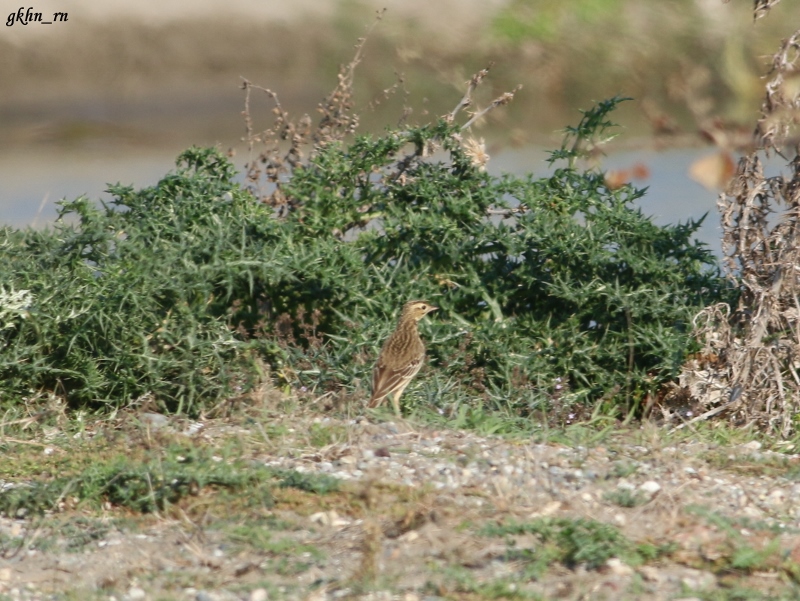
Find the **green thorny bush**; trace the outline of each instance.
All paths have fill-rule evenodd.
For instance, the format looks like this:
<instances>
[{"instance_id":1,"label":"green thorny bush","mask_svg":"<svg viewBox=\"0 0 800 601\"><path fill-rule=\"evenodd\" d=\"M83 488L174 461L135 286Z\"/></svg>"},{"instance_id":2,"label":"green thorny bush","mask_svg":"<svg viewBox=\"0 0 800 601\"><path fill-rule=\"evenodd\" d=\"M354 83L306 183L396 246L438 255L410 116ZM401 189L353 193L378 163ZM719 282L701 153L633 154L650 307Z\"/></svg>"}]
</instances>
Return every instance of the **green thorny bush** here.
<instances>
[{"instance_id":1,"label":"green thorny bush","mask_svg":"<svg viewBox=\"0 0 800 601\"><path fill-rule=\"evenodd\" d=\"M609 190L601 171L576 169L576 159L610 124L605 117L621 99L614 98L587 112L549 161L561 165L545 178L487 175L474 145L464 139L452 119L372 136L318 142L307 161L297 160L279 186L284 203L277 209L237 183L231 163L214 149L192 149L181 154L178 169L151 188L110 187L115 201L97 207L84 198L63 204L59 221L48 231L2 229L0 364L0 389L6 402L46 390L65 397L74 405L121 405L150 397L166 410L195 412L252 387L263 375L262 360L278 383L303 395L350 401L360 410L379 345L393 326L399 306L410 298L425 298L442 308L421 326L428 341L429 366L403 398L407 408L427 406L466 425L494 410L516 419L547 412L567 422L602 398L629 410L677 373L689 348L689 325L694 312L728 293L709 250L692 238L699 222L659 227L630 204L645 192L628 186ZM21 310L10 305L25 290L29 303ZM425 150L435 143L444 151L427 157Z\"/></svg>"}]
</instances>

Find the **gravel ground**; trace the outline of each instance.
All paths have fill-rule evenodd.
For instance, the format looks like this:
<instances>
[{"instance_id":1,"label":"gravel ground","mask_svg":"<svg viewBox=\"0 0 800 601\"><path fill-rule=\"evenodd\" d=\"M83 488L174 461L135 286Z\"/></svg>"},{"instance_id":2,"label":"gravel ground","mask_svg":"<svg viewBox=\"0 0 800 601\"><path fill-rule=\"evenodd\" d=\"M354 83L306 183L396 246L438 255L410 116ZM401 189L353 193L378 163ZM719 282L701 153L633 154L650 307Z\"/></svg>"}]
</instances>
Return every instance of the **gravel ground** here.
<instances>
[{"instance_id":1,"label":"gravel ground","mask_svg":"<svg viewBox=\"0 0 800 601\"><path fill-rule=\"evenodd\" d=\"M476 583L511 582L522 598L569 599L688 599L707 596L734 585L750 587L769 598L790 589L784 562L800 559L800 484L796 482L798 456L764 450L757 440L738 445L722 445L671 436L652 426L607 436L598 444L575 445L529 443L459 431L430 429L403 421L375 423L363 418L349 421L310 416L286 420L288 430L269 452L254 452L252 462L340 479L350 503L332 502L323 494L317 507L291 497L278 497L272 515L292 525L284 534L296 544L315 546L322 554L301 553L302 566L281 575L274 570L274 554L234 553L212 521L200 523L159 516L131 531L114 526L76 554L29 545L27 551L0 561L0 599L60 599L58 590L87 590L104 599L195 599L199 601L238 599L388 599L489 598L458 593L452 570L460 570ZM508 541L478 535L476 525L531 520L543 517L597 520L617 527L630 541L673 545L666 557L635 566L613 557L597 569L555 564L538 578L520 578L520 562L508 560ZM199 443L254 436L256 429L239 424L209 422L185 431ZM742 549L773 549L778 560L765 560L749 569L728 570ZM0 541L24 539L36 525L26 520L0 519ZM342 433L342 441L315 449L306 443L311 428L331 428ZM376 577L368 592L359 593L353 577L366 571ZM518 547L535 545L523 537L516 540Z\"/></svg>"}]
</instances>

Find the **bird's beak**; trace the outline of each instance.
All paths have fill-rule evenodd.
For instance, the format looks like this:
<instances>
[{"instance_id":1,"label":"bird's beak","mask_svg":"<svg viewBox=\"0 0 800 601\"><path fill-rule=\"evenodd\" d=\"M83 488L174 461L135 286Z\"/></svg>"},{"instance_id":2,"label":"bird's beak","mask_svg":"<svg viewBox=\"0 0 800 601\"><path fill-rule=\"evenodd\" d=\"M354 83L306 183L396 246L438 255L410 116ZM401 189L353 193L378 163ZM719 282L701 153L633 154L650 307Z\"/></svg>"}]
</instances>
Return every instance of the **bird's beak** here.
<instances>
[{"instance_id":1,"label":"bird's beak","mask_svg":"<svg viewBox=\"0 0 800 601\"><path fill-rule=\"evenodd\" d=\"M431 313L429 312L437 311L439 308L440 307L430 306L429 307L428 312Z\"/></svg>"}]
</instances>

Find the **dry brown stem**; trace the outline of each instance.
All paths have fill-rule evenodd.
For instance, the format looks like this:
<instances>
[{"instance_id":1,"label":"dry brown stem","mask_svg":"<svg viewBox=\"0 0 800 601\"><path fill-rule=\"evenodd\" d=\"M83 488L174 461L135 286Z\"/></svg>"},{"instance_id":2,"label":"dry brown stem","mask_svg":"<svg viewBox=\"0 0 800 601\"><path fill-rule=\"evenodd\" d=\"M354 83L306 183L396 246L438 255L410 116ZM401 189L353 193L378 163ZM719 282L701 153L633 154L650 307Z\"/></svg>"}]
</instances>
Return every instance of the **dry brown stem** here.
<instances>
[{"instance_id":1,"label":"dry brown stem","mask_svg":"<svg viewBox=\"0 0 800 601\"><path fill-rule=\"evenodd\" d=\"M513 100L514 96L522 87L521 85L517 85L511 92L507 92L495 99L485 108L477 112L461 127L462 131L467 129L492 110L498 107L503 106L509 103Z\"/></svg>"},{"instance_id":2,"label":"dry brown stem","mask_svg":"<svg viewBox=\"0 0 800 601\"><path fill-rule=\"evenodd\" d=\"M367 38L384 14L385 10L378 13L366 36L358 40L352 60L340 68L334 89L318 106L319 120L315 125L307 114L295 122L284 108L275 92L244 79L242 87L245 91L245 104L243 112L246 134L243 140L248 144L248 160L245 166L247 187L258 198L275 208L276 216L280 218L299 206L302 200L287 197L283 189L295 169L311 161L318 150L331 143L340 141L355 133L359 124L354 102L354 84L356 67L361 63ZM473 105L473 94L487 76L491 65L472 76L462 97L454 109L442 118L453 124L461 111L465 112L470 116L458 130L465 131L493 110L511 102L520 86L495 98L485 108L471 112L466 110ZM435 138L423 143L417 143L383 171L380 178L374 178L374 184L379 186L388 181L404 181L411 165L433 154L445 141ZM271 107L272 125L261 131L257 131L253 120L252 95L254 91L264 93ZM482 169L489 158L482 142L469 138L464 141L458 133L453 136L477 168ZM371 219L380 216L372 212L373 206L366 203L358 212L364 216L347 225L344 231L335 230L335 234L344 238L351 229L364 227ZM375 104L400 89L407 95L402 76L398 74L396 83L382 92L371 104ZM393 134L402 140L413 141L408 131L398 131ZM409 115L410 109L406 106L400 119L402 124Z\"/></svg>"},{"instance_id":3,"label":"dry brown stem","mask_svg":"<svg viewBox=\"0 0 800 601\"><path fill-rule=\"evenodd\" d=\"M276 208L280 217L296 203L285 196L281 187L289 178L294 169L314 154L315 149L335 141L341 140L356 131L359 122L357 114L353 110L353 86L356 67L361 63L366 36L356 42L354 58L347 64L340 67L335 88L318 106L319 120L314 127L311 117L306 114L295 122L283 107L274 91L243 79L242 87L245 91L245 106L243 112L246 134L243 140L248 144L248 160L245 166L247 187L259 198ZM253 90L264 92L272 106L271 113L275 116L271 126L260 132L256 132L252 116L251 97ZM383 16L385 9L378 12L374 22L368 31L368 36Z\"/></svg>"},{"instance_id":4,"label":"dry brown stem","mask_svg":"<svg viewBox=\"0 0 800 601\"><path fill-rule=\"evenodd\" d=\"M754 14L754 20L757 20L767 15L771 8L776 5L781 1L779 0L754 0L753 4L754 4L753 12Z\"/></svg>"},{"instance_id":5,"label":"dry brown stem","mask_svg":"<svg viewBox=\"0 0 800 601\"><path fill-rule=\"evenodd\" d=\"M490 63L486 68L473 75L467 85L467 90L462 98L450 114L446 117L449 122L453 122L460 111L469 107L472 103L472 95L477 88L488 74L494 63Z\"/></svg>"},{"instance_id":6,"label":"dry brown stem","mask_svg":"<svg viewBox=\"0 0 800 601\"><path fill-rule=\"evenodd\" d=\"M488 74L492 66L491 62L487 67L473 75L467 83L467 88L464 95L451 112L441 117L449 123L454 123L458 113L467 109L473 103L472 95ZM413 152L408 154L398 161L396 171L388 178L392 181L401 179L410 167L417 161L433 153L441 147L441 140L432 140L428 146L416 146ZM510 92L507 92L495 99L485 108L472 114L466 123L460 127L460 132L468 129L488 113L498 107L506 105L512 101L516 92L523 86L519 85ZM474 147L474 143L464 142L459 136L458 140L470 154L470 146ZM480 167L485 166L485 162Z\"/></svg>"},{"instance_id":7,"label":"dry brown stem","mask_svg":"<svg viewBox=\"0 0 800 601\"><path fill-rule=\"evenodd\" d=\"M787 437L794 432L794 417L800 410L800 267L800 149L794 148L795 157L787 163L788 175L765 176L764 163L772 155L783 156L787 143L796 138L797 117L800 106L800 89L792 83L800 66L800 29L784 42L774 57L761 114L754 133L754 149L740 159L737 172L718 201L722 222L724 263L730 279L742 291L736 311L720 305L707 308L696 318L695 335L704 347L703 352L687 364L681 377L682 383L706 410L692 421L723 414L738 424L753 424Z\"/></svg>"}]
</instances>

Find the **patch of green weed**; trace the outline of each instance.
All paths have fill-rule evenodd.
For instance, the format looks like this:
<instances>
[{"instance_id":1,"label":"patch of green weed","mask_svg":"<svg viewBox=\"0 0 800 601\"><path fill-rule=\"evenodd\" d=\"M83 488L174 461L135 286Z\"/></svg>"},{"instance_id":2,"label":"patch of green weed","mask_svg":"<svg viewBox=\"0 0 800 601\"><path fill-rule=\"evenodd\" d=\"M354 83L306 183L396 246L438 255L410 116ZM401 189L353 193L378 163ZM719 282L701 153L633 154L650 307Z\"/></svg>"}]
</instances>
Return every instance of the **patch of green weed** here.
<instances>
[{"instance_id":1,"label":"patch of green weed","mask_svg":"<svg viewBox=\"0 0 800 601\"><path fill-rule=\"evenodd\" d=\"M311 446L318 448L345 441L347 437L346 427L338 425L328 425L317 423L313 423L310 428L308 435Z\"/></svg>"},{"instance_id":2,"label":"patch of green weed","mask_svg":"<svg viewBox=\"0 0 800 601\"><path fill-rule=\"evenodd\" d=\"M517 548L513 539L509 539L510 557L517 560L524 560L539 569L556 561L568 566L585 565L591 570L604 565L607 560L613 557L619 557L631 563L638 563L651 558L651 547L642 548L628 540L615 526L589 519L543 518L527 522L513 522L489 525L480 530L481 535L509 537L527 535L533 535L541 544L534 547Z\"/></svg>"},{"instance_id":3,"label":"patch of green weed","mask_svg":"<svg viewBox=\"0 0 800 601\"><path fill-rule=\"evenodd\" d=\"M638 469L638 465L636 463L627 461L618 461L613 464L610 474L610 477L615 478L626 478L636 473Z\"/></svg>"},{"instance_id":4,"label":"patch of green weed","mask_svg":"<svg viewBox=\"0 0 800 601\"><path fill-rule=\"evenodd\" d=\"M81 551L87 546L105 538L112 528L108 523L104 521L94 520L86 517L76 516L60 526L58 536L64 539L66 549L73 552Z\"/></svg>"},{"instance_id":5,"label":"patch of green weed","mask_svg":"<svg viewBox=\"0 0 800 601\"><path fill-rule=\"evenodd\" d=\"M275 529L271 523L262 522L257 524L237 525L227 531L226 538L238 549L251 551L269 556L269 571L282 575L295 575L305 571L324 558L324 553L315 546L299 542Z\"/></svg>"},{"instance_id":6,"label":"patch of green weed","mask_svg":"<svg viewBox=\"0 0 800 601\"><path fill-rule=\"evenodd\" d=\"M773 534L786 532L785 528L776 528L770 525L737 518L730 518L706 507L694 505L687 507L687 512L703 517L707 522L726 535L728 539L727 550L715 561L713 566L716 571L733 571L747 573L766 571L783 570L792 577L796 571L795 567L786 561L780 545L780 538ZM760 536L757 543L742 533L745 528L753 532L769 532L769 537Z\"/></svg>"},{"instance_id":7,"label":"patch of green weed","mask_svg":"<svg viewBox=\"0 0 800 601\"><path fill-rule=\"evenodd\" d=\"M143 513L157 511L190 495L198 495L200 491L217 489L237 492L262 504L271 504L270 486L290 487L318 494L324 494L337 490L338 480L329 476L312 474L304 474L291 470L277 470L235 459L226 459L195 447L172 447L140 457L118 455L105 458L85 466L75 473L18 483L0 492L0 513L11 516L38 514L58 508L62 504L88 503L95 506L103 501Z\"/></svg>"},{"instance_id":8,"label":"patch of green weed","mask_svg":"<svg viewBox=\"0 0 800 601\"><path fill-rule=\"evenodd\" d=\"M620 507L631 508L642 505L648 502L648 497L642 493L638 491L625 488L619 488L605 493L603 497L606 501Z\"/></svg>"},{"instance_id":9,"label":"patch of green weed","mask_svg":"<svg viewBox=\"0 0 800 601\"><path fill-rule=\"evenodd\" d=\"M542 597L521 587L520 579L499 578L482 581L477 580L473 574L465 568L460 566L448 566L437 574L436 582L428 581L422 590L436 596L441 595L445 590L445 598L452 599L507 599L525 601L538 600Z\"/></svg>"},{"instance_id":10,"label":"patch of green weed","mask_svg":"<svg viewBox=\"0 0 800 601\"><path fill-rule=\"evenodd\" d=\"M322 495L339 490L340 480L331 476L323 474L302 473L294 470L280 470L272 469L273 474L279 478L279 486L282 488L293 488L304 491Z\"/></svg>"}]
</instances>

